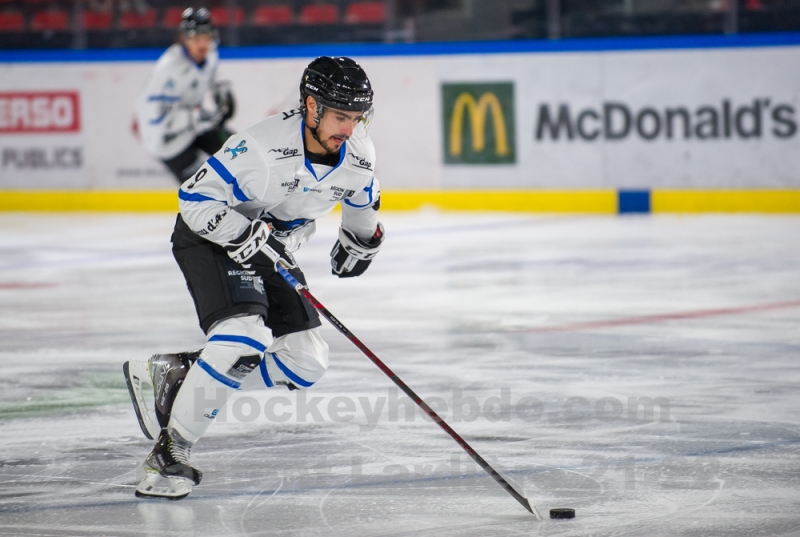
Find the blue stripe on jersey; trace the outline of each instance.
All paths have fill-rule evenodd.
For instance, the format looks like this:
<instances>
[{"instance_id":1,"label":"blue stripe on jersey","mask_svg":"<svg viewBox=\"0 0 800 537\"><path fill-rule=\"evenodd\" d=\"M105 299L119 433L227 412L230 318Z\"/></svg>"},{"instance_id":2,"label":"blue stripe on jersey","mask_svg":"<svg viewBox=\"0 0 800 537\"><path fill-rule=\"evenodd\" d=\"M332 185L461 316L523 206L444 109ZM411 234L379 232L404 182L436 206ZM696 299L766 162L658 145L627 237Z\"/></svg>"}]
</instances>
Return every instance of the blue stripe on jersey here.
<instances>
[{"instance_id":1,"label":"blue stripe on jersey","mask_svg":"<svg viewBox=\"0 0 800 537\"><path fill-rule=\"evenodd\" d=\"M156 125L162 122L167 116L167 110L164 110L162 114L162 115L155 119L149 121L149 124L154 125Z\"/></svg>"},{"instance_id":2,"label":"blue stripe on jersey","mask_svg":"<svg viewBox=\"0 0 800 537\"><path fill-rule=\"evenodd\" d=\"M259 365L260 370L262 378L264 381L266 386L270 388L274 386L274 385L269 376L266 366L266 359L262 359Z\"/></svg>"},{"instance_id":3,"label":"blue stripe on jersey","mask_svg":"<svg viewBox=\"0 0 800 537\"><path fill-rule=\"evenodd\" d=\"M195 193L188 193L179 188L178 195L179 199L186 201L198 202L209 201L215 201L220 202L220 201L210 197L201 194ZM221 203L227 204L226 202L222 201Z\"/></svg>"},{"instance_id":4,"label":"blue stripe on jersey","mask_svg":"<svg viewBox=\"0 0 800 537\"><path fill-rule=\"evenodd\" d=\"M244 344L256 349L263 353L266 349L266 346L262 344L258 341L254 339L245 336L231 335L218 335L211 336L208 340L209 342L214 341L222 341L240 343Z\"/></svg>"},{"instance_id":5,"label":"blue stripe on jersey","mask_svg":"<svg viewBox=\"0 0 800 537\"><path fill-rule=\"evenodd\" d=\"M345 199L344 203L352 207L357 208L364 208L370 206L373 202L373 191L372 191L374 183L374 176L369 185L362 190L368 193L368 201L366 204L360 205L352 203L349 199Z\"/></svg>"},{"instance_id":6,"label":"blue stripe on jersey","mask_svg":"<svg viewBox=\"0 0 800 537\"><path fill-rule=\"evenodd\" d=\"M280 361L275 353L271 353L271 355L282 372L294 383L304 387L310 387L315 383L306 381L297 375L293 372L285 365Z\"/></svg>"},{"instance_id":7,"label":"blue stripe on jersey","mask_svg":"<svg viewBox=\"0 0 800 537\"><path fill-rule=\"evenodd\" d=\"M241 383L230 379L216 371L216 370L202 359L198 357L196 363L199 367L205 371L213 378L223 384L232 388L237 389L241 386Z\"/></svg>"},{"instance_id":8,"label":"blue stripe on jersey","mask_svg":"<svg viewBox=\"0 0 800 537\"><path fill-rule=\"evenodd\" d=\"M236 179L215 156L211 156L207 162L220 176L224 181L232 186L234 196L238 200L244 202L249 201L249 199L240 188Z\"/></svg>"},{"instance_id":9,"label":"blue stripe on jersey","mask_svg":"<svg viewBox=\"0 0 800 537\"><path fill-rule=\"evenodd\" d=\"M180 100L180 96L175 96L165 95L152 95L148 97L147 101L156 101L175 102Z\"/></svg>"}]
</instances>

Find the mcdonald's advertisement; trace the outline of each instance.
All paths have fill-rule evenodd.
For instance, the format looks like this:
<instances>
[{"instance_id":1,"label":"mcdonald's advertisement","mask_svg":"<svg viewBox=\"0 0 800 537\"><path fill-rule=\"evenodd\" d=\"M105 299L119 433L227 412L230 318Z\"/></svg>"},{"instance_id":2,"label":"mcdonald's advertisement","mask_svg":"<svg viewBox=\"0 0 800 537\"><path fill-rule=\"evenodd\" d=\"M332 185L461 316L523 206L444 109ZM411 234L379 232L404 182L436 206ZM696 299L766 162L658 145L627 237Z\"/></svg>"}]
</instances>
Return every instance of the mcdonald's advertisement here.
<instances>
[{"instance_id":1,"label":"mcdonald's advertisement","mask_svg":"<svg viewBox=\"0 0 800 537\"><path fill-rule=\"evenodd\" d=\"M800 189L800 68L800 47L794 46L607 51L381 55L382 48L356 60L366 69L375 92L375 116L370 133L376 149L375 173L384 191L551 189ZM117 61L80 63L7 63L0 68L0 189L174 189L176 184L160 160L147 154L131 128L134 103L153 67L153 61ZM234 132L250 127L270 115L299 105L298 80L310 58L223 58L218 77L230 81L237 100L237 113L227 125Z\"/></svg>"}]
</instances>

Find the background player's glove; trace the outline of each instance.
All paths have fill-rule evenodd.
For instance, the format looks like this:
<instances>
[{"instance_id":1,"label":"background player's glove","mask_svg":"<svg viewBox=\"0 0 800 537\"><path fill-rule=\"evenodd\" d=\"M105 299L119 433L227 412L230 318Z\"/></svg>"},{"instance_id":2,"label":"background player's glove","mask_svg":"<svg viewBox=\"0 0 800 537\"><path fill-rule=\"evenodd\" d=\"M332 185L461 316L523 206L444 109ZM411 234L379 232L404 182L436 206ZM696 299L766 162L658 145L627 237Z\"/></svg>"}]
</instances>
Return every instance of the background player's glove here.
<instances>
[{"instance_id":1,"label":"background player's glove","mask_svg":"<svg viewBox=\"0 0 800 537\"><path fill-rule=\"evenodd\" d=\"M212 91L214 100L218 110L221 112L221 123L223 123L232 117L235 112L235 101L229 81L219 81L214 84Z\"/></svg>"},{"instance_id":2,"label":"background player's glove","mask_svg":"<svg viewBox=\"0 0 800 537\"><path fill-rule=\"evenodd\" d=\"M229 256L239 264L249 264L258 272L265 276L275 272L275 266L281 258L292 268L297 266L293 256L286 249L285 245L270 233L269 225L261 220L254 220L248 228L238 237L225 246Z\"/></svg>"},{"instance_id":3,"label":"background player's glove","mask_svg":"<svg viewBox=\"0 0 800 537\"><path fill-rule=\"evenodd\" d=\"M222 114L219 110L214 112L207 111L201 108L194 108L191 113L191 125L192 129L197 135L219 127L223 121Z\"/></svg>"},{"instance_id":4,"label":"background player's glove","mask_svg":"<svg viewBox=\"0 0 800 537\"><path fill-rule=\"evenodd\" d=\"M361 239L351 232L343 227L339 228L339 237L331 252L331 259L332 273L341 278L358 276L364 273L379 250L384 238L384 228L379 222L377 228L372 238L367 241Z\"/></svg>"}]
</instances>

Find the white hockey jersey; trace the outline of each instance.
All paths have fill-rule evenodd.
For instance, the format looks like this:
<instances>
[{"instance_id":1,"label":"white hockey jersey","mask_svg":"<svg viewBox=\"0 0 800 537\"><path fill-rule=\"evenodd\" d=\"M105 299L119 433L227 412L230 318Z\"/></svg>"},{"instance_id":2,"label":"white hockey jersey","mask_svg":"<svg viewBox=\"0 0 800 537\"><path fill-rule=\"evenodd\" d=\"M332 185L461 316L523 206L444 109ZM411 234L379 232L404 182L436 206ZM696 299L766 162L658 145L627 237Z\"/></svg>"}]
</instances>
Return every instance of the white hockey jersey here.
<instances>
[{"instance_id":1,"label":"white hockey jersey","mask_svg":"<svg viewBox=\"0 0 800 537\"><path fill-rule=\"evenodd\" d=\"M175 157L190 145L201 132L196 131L193 116L201 105L214 84L219 61L216 44L212 45L204 63L201 67L191 59L181 44L174 44L165 51L159 59L143 91L136 103L136 114L139 131L143 144L149 153L161 159L169 159Z\"/></svg>"},{"instance_id":2,"label":"white hockey jersey","mask_svg":"<svg viewBox=\"0 0 800 537\"><path fill-rule=\"evenodd\" d=\"M343 226L365 240L371 238L377 226L377 211L372 208L380 196L378 182L374 175L375 153L373 144L368 136L351 138L340 147L338 163L333 167L312 165L305 155L303 140L305 126L300 110L292 110L268 118L228 139L224 147L209 159L192 178L183 183L179 191L180 211L187 225L198 234L211 241L223 245L240 236L249 225L251 219L264 218L281 221L290 231L279 236L293 252L311 237L315 229L314 220L328 214L341 201Z\"/></svg>"}]
</instances>

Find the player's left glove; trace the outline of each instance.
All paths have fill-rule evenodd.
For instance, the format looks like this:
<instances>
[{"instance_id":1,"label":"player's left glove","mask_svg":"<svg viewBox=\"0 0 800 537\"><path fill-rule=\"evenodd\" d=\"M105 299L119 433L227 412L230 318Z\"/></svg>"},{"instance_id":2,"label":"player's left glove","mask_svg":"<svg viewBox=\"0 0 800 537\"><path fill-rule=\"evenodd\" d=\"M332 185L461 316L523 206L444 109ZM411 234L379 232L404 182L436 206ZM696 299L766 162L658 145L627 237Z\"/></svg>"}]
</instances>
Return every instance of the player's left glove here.
<instances>
[{"instance_id":1,"label":"player's left glove","mask_svg":"<svg viewBox=\"0 0 800 537\"><path fill-rule=\"evenodd\" d=\"M220 110L223 123L232 117L235 112L235 101L229 81L219 81L214 84L212 91L214 100L218 110Z\"/></svg>"},{"instance_id":2,"label":"player's left glove","mask_svg":"<svg viewBox=\"0 0 800 537\"><path fill-rule=\"evenodd\" d=\"M229 256L236 262L243 265L250 264L261 277L267 277L276 271L275 267L279 260L284 260L290 268L295 268L297 265L291 253L287 251L283 243L271 234L269 225L261 220L254 220L248 228L238 237L224 246Z\"/></svg>"},{"instance_id":3,"label":"player's left glove","mask_svg":"<svg viewBox=\"0 0 800 537\"><path fill-rule=\"evenodd\" d=\"M343 227L339 228L339 237L331 252L331 259L332 273L341 278L358 276L364 273L379 251L384 238L384 228L379 222L375 233L367 242Z\"/></svg>"}]
</instances>

